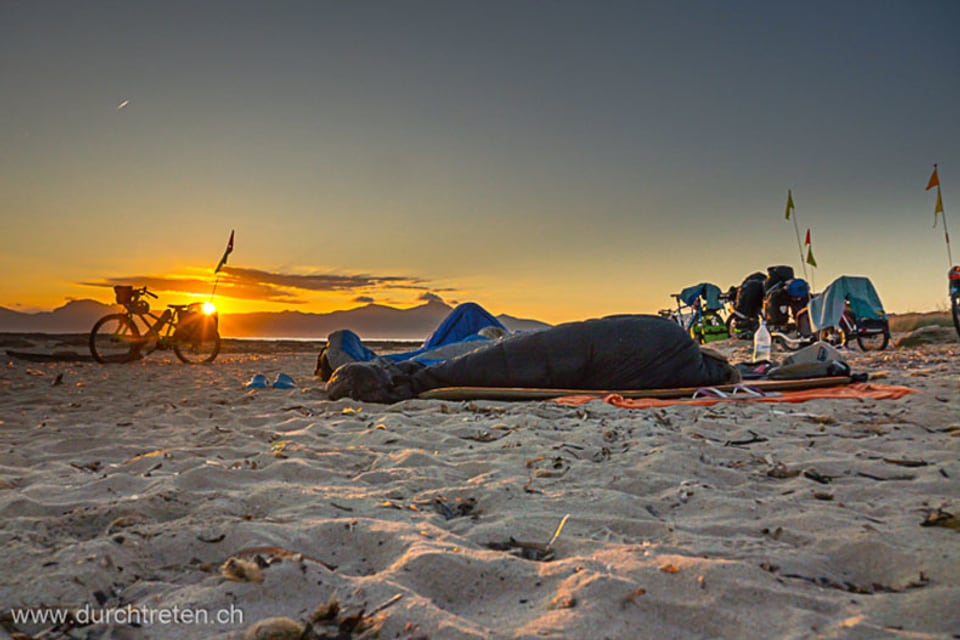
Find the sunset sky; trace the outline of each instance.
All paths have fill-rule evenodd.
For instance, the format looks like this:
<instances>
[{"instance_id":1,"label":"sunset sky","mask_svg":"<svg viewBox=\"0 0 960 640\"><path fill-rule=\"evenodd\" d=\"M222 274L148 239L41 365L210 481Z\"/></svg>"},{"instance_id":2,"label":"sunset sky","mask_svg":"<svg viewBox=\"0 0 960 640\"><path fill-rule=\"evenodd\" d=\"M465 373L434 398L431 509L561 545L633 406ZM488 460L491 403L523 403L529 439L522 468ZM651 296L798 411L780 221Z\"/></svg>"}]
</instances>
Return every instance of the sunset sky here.
<instances>
[{"instance_id":1,"label":"sunset sky","mask_svg":"<svg viewBox=\"0 0 960 640\"><path fill-rule=\"evenodd\" d=\"M457 1L26 1L0 0L0 306L22 311L49 310L77 297L111 301L114 282L148 283L167 302L185 302L190 292L209 297L216 265L233 228L236 245L218 285L216 301L223 311L281 310L330 311L373 301L407 308L430 298L478 302L491 311L556 323L615 313L653 312L671 304L670 293L704 280L726 287L772 264L789 264L802 273L795 226L784 215L788 188L792 191L800 234L811 228L816 291L841 274L871 277L889 313L946 308L948 259L942 221L934 228L935 192L923 190L937 162L947 220L955 234L954 262L960 259L960 3L955 0L905 1Z\"/></svg>"}]
</instances>

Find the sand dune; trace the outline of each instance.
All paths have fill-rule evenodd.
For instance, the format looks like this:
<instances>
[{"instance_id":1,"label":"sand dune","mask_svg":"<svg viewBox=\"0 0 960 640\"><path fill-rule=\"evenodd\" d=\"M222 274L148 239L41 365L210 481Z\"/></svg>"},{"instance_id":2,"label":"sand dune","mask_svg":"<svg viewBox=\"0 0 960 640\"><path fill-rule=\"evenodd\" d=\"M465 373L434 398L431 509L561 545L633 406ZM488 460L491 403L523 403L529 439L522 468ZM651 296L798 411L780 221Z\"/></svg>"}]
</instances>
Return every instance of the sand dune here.
<instances>
[{"instance_id":1,"label":"sand dune","mask_svg":"<svg viewBox=\"0 0 960 640\"><path fill-rule=\"evenodd\" d=\"M132 365L5 361L0 380L0 597L5 632L69 638L240 638L258 621L278 616L313 625L314 637L447 638L951 638L960 630L960 531L921 523L960 512L960 348L953 342L848 356L855 371L887 373L884 381L916 390L901 400L819 400L796 405L735 404L628 411L604 404L409 401L391 406L327 400L313 373L315 350L225 354L211 366L187 366L159 353ZM77 618L132 612L144 616L139 626L100 621L74 628L13 617L71 609ZM282 371L296 379L297 389L247 390L244 383L258 372L272 379ZM736 360L747 356L742 344L719 343ZM545 547L566 514L570 514L552 546ZM334 600L340 610L316 610Z\"/></svg>"}]
</instances>

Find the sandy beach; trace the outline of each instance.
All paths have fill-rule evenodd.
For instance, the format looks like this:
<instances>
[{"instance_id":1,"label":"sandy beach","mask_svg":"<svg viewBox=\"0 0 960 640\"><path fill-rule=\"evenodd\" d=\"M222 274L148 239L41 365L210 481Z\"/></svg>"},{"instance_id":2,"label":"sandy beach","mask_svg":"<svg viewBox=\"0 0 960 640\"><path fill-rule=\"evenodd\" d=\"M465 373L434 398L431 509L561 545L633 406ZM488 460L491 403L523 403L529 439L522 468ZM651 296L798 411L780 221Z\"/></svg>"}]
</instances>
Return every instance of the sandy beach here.
<instances>
[{"instance_id":1,"label":"sandy beach","mask_svg":"<svg viewBox=\"0 0 960 640\"><path fill-rule=\"evenodd\" d=\"M899 400L817 400L799 404L730 404L629 410L596 401L580 406L535 402L413 400L391 405L326 400L311 348L228 350L213 365L185 366L163 352L129 365L3 360L0 394L0 638L282 638L308 637L379 638L960 638L960 532L950 514L960 515L960 345L954 341L868 353L845 351L853 370L916 391ZM293 389L247 389L245 383L258 372L272 380L284 372L297 382ZM735 362L748 358L746 343L715 342ZM259 620L288 617L288 631L253 631ZM40 617L70 611L72 624Z\"/></svg>"}]
</instances>

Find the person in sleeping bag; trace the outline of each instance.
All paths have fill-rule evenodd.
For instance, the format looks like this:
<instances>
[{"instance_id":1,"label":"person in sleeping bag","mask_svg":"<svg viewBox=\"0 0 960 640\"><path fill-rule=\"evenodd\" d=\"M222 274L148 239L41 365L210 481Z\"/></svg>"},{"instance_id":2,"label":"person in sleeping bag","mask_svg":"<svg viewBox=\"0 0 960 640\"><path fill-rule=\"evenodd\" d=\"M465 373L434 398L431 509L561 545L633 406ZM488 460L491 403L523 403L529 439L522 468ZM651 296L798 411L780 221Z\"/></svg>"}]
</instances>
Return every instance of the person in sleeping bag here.
<instances>
[{"instance_id":1,"label":"person in sleeping bag","mask_svg":"<svg viewBox=\"0 0 960 640\"><path fill-rule=\"evenodd\" d=\"M536 332L518 334L458 357L428 366L415 362L362 362L345 364L334 370L326 385L327 396L333 400L346 397L360 401L389 403L411 398L428 389L458 386L539 388L593 390L626 390L710 386L740 381L739 373L720 353L701 349L680 326L668 319L651 315L618 315L563 324Z\"/></svg>"}]
</instances>

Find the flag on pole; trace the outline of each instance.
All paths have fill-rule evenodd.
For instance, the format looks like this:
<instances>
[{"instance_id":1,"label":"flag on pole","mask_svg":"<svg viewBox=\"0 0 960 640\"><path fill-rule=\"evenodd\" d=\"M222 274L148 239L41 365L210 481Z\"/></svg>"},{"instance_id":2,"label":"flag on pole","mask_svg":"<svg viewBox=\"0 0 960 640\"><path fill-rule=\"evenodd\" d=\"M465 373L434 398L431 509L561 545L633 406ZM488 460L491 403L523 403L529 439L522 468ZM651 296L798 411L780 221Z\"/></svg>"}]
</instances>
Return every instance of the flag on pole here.
<instances>
[{"instance_id":1,"label":"flag on pole","mask_svg":"<svg viewBox=\"0 0 960 640\"><path fill-rule=\"evenodd\" d=\"M943 217L944 235L947 249L948 261L951 266L954 264L951 253L949 234L947 228L947 220L943 205L940 184L937 169L937 164L933 164L933 171L926 187L926 191L936 186L937 192L934 214L934 229L937 225L938 217L941 213Z\"/></svg>"},{"instance_id":2,"label":"flag on pole","mask_svg":"<svg viewBox=\"0 0 960 640\"><path fill-rule=\"evenodd\" d=\"M938 214L944 213L941 194L940 190L938 185L937 196L935 208L935 216L934 227L938 226L937 225Z\"/></svg>"},{"instance_id":3,"label":"flag on pole","mask_svg":"<svg viewBox=\"0 0 960 640\"><path fill-rule=\"evenodd\" d=\"M806 230L805 245L807 246L806 263L814 267L818 266L816 261L812 253L811 232L809 228Z\"/></svg>"},{"instance_id":4,"label":"flag on pole","mask_svg":"<svg viewBox=\"0 0 960 640\"><path fill-rule=\"evenodd\" d=\"M234 245L234 231L232 230L230 235L226 249L215 270L217 274L226 263L229 255L232 253Z\"/></svg>"},{"instance_id":5,"label":"flag on pole","mask_svg":"<svg viewBox=\"0 0 960 640\"><path fill-rule=\"evenodd\" d=\"M785 219L790 220L790 212L795 209L794 204L792 198L792 194L791 190L788 190L788 196L786 204Z\"/></svg>"},{"instance_id":6,"label":"flag on pole","mask_svg":"<svg viewBox=\"0 0 960 640\"><path fill-rule=\"evenodd\" d=\"M937 197L935 207L934 228L936 228L938 220L938 214L944 213L939 180L937 170L937 165L935 163L934 168L925 190L929 190L935 186L937 189Z\"/></svg>"}]
</instances>

